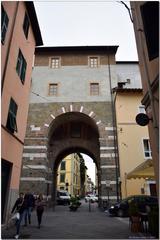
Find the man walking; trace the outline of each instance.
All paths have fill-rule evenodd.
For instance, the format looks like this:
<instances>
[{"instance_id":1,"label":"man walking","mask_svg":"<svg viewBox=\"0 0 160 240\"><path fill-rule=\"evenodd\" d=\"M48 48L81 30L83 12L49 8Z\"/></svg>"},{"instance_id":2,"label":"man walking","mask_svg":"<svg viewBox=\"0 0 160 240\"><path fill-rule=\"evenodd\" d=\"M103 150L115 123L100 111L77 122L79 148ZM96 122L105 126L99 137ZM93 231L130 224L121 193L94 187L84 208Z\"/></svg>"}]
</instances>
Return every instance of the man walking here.
<instances>
[{"instance_id":1,"label":"man walking","mask_svg":"<svg viewBox=\"0 0 160 240\"><path fill-rule=\"evenodd\" d=\"M23 226L27 226L27 219L30 225L31 223L31 213L33 209L35 206L35 200L33 194L32 194L28 191L25 195L25 197L24 197L27 203L27 208L24 215L25 221L25 225Z\"/></svg>"}]
</instances>

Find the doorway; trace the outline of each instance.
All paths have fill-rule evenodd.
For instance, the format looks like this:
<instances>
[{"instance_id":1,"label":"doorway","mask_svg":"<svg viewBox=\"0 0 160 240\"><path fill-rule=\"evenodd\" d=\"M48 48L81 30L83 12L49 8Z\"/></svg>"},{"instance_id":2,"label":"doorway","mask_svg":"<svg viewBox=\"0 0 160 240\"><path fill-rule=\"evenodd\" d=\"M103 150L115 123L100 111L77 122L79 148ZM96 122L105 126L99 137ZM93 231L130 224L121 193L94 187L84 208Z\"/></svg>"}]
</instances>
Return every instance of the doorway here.
<instances>
[{"instance_id":1,"label":"doorway","mask_svg":"<svg viewBox=\"0 0 160 240\"><path fill-rule=\"evenodd\" d=\"M1 197L1 222L3 223L5 220L5 211L7 206L6 205L9 191L10 181L11 172L12 168L12 164L9 162L3 159L2 158L1 173L2 178L1 187L2 190L1 191L2 196Z\"/></svg>"}]
</instances>

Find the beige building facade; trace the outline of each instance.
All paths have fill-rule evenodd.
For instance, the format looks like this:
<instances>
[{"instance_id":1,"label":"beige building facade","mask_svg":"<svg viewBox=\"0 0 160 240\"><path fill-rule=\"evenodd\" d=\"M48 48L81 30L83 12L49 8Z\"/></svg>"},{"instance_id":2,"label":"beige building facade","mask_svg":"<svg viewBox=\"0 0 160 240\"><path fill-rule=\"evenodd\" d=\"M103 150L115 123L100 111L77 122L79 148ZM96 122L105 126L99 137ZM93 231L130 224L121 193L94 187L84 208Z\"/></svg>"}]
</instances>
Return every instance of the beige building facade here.
<instances>
[{"instance_id":1,"label":"beige building facade","mask_svg":"<svg viewBox=\"0 0 160 240\"><path fill-rule=\"evenodd\" d=\"M146 113L150 120L148 125L149 129L149 133L152 152L153 161L156 178L157 186L157 193L159 190L159 1L131 1L131 6L133 18L133 22L137 47L138 53L140 70L141 74L143 90L143 95L142 104L145 105Z\"/></svg>"},{"instance_id":2,"label":"beige building facade","mask_svg":"<svg viewBox=\"0 0 160 240\"><path fill-rule=\"evenodd\" d=\"M136 123L135 118L138 113L145 113L145 106L141 102L143 97L138 62L117 62L117 68L119 68L119 76L118 85L115 89L115 100L116 114L117 130L117 134L119 153L120 178L121 184L121 194L122 199L131 195L137 194L156 195L155 182L155 177L131 177L129 180L127 177L130 172L134 169L141 164L145 164L148 160L152 160L152 155L148 131L148 126L141 127ZM127 69L131 69L129 75Z\"/></svg>"},{"instance_id":3,"label":"beige building facade","mask_svg":"<svg viewBox=\"0 0 160 240\"><path fill-rule=\"evenodd\" d=\"M80 183L80 162L79 155L75 153L73 153L64 158L60 164L58 169L57 186L57 190L66 190L71 196L80 195L81 184Z\"/></svg>"},{"instance_id":4,"label":"beige building facade","mask_svg":"<svg viewBox=\"0 0 160 240\"><path fill-rule=\"evenodd\" d=\"M21 167L23 149L27 120L29 101L29 94L31 82L31 77L35 47L43 44L39 27L34 7L33 2L18 2L2 1L1 4L1 88L1 112L2 110L1 119L1 162L2 184L1 192L2 200L2 214L1 221L5 222L7 214L12 209L9 209L13 204L18 195Z\"/></svg>"}]
</instances>

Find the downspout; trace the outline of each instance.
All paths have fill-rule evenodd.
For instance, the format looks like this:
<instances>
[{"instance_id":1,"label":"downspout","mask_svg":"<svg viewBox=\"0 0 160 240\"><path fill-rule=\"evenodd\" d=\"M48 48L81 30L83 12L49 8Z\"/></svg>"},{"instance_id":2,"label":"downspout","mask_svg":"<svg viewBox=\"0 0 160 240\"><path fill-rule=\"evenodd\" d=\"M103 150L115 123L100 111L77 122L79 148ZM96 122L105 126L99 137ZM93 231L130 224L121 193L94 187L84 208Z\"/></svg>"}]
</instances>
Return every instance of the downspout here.
<instances>
[{"instance_id":1,"label":"downspout","mask_svg":"<svg viewBox=\"0 0 160 240\"><path fill-rule=\"evenodd\" d=\"M116 172L116 187L117 201L121 200L119 198L121 194L119 192L119 175L120 177L119 168L119 158L118 149L117 134L116 117L115 107L114 106L113 93L112 89L111 74L110 62L109 55L108 56L108 65L109 81L110 86L111 100L112 115L112 119L114 131L114 140L115 152L115 156Z\"/></svg>"},{"instance_id":2,"label":"downspout","mask_svg":"<svg viewBox=\"0 0 160 240\"><path fill-rule=\"evenodd\" d=\"M116 90L115 95L113 101L114 101L113 103L114 111L115 123L114 121L115 125L115 133L114 138L115 136L115 142L117 149L116 148L117 152L116 150L117 158L117 164L118 170L117 168L118 174L118 188L119 192L120 200L122 199L121 184L121 180L119 179L120 177L120 167L119 154L118 135L117 122L116 107L116 102L117 92ZM112 95L113 93L113 88L112 90Z\"/></svg>"},{"instance_id":3,"label":"downspout","mask_svg":"<svg viewBox=\"0 0 160 240\"><path fill-rule=\"evenodd\" d=\"M4 70L2 76L1 85L2 83L1 90L1 94L3 93L4 81L5 81L6 71L8 66L8 62L10 54L10 50L12 45L13 34L15 27L15 23L17 15L19 3L19 2L18 0L16 7L16 9L14 15L12 26L11 32L9 40L7 52L4 66Z\"/></svg>"}]
</instances>

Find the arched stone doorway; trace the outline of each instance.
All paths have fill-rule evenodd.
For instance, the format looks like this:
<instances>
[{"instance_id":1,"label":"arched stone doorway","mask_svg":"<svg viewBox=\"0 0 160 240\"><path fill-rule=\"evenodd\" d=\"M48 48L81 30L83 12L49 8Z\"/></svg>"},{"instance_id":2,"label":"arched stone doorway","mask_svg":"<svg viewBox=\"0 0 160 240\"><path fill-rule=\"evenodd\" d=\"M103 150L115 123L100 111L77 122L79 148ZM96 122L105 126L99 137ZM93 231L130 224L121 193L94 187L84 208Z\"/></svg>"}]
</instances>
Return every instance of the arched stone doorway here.
<instances>
[{"instance_id":1,"label":"arched stone doorway","mask_svg":"<svg viewBox=\"0 0 160 240\"><path fill-rule=\"evenodd\" d=\"M49 128L48 135L48 153L49 163L52 170L52 177L53 181L52 190L52 194L53 206L55 203L56 190L57 176L57 170L60 163L63 158L72 153L84 153L91 157L96 165L97 169L98 179L98 183L100 183L100 150L99 135L99 131L97 126L94 120L87 115L83 113L75 112L69 112L60 115L51 123ZM98 184L98 188L99 196L101 193L100 184Z\"/></svg>"},{"instance_id":2,"label":"arched stone doorway","mask_svg":"<svg viewBox=\"0 0 160 240\"><path fill-rule=\"evenodd\" d=\"M106 182L110 183L109 199L111 203L119 198L118 187L118 179L117 148L115 142L115 132L113 127L110 122L110 117L106 115L107 122L104 117L102 119L97 109L88 109L88 108L76 103L68 103L64 106L62 104L60 108L54 108L56 104L44 104L40 105L34 104L30 106L28 122L23 154L23 162L20 186L20 191L25 192L27 188L36 193L42 193L47 198L52 199L51 204L55 202L55 192L56 174L57 168L62 158L71 153L79 152L88 154L94 161L96 165L98 174L98 186L100 205L102 205L104 201L108 200L108 192L106 186ZM110 109L108 105L108 109L107 113L110 114Z\"/></svg>"}]
</instances>

